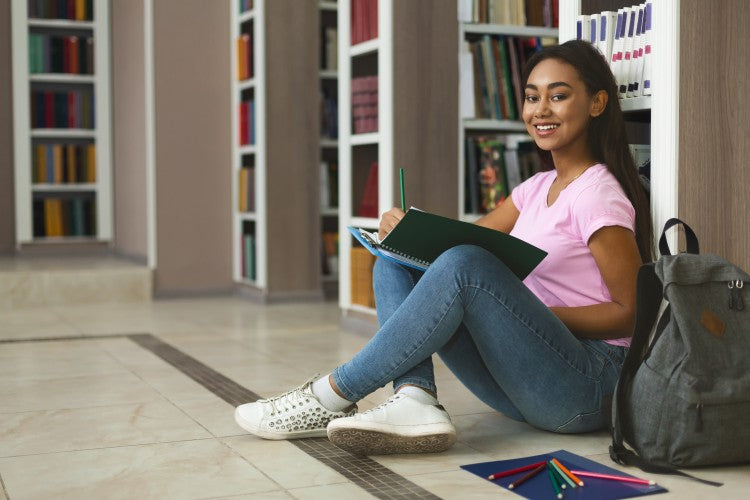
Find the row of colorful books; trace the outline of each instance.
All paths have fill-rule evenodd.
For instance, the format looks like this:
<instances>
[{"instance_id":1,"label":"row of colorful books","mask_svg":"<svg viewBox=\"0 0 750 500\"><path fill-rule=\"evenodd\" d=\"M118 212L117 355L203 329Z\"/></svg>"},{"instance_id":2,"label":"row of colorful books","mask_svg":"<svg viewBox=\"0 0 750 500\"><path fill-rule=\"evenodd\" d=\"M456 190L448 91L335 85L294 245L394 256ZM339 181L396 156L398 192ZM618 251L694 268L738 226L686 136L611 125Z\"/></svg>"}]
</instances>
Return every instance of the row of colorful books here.
<instances>
[{"instance_id":1,"label":"row of colorful books","mask_svg":"<svg viewBox=\"0 0 750 500\"><path fill-rule=\"evenodd\" d=\"M242 33L237 39L237 61L238 79L240 81L252 78L254 76L253 55L253 40L249 33Z\"/></svg>"},{"instance_id":2,"label":"row of colorful books","mask_svg":"<svg viewBox=\"0 0 750 500\"><path fill-rule=\"evenodd\" d=\"M78 21L89 21L93 20L93 0L28 0L28 17L39 19L64 19Z\"/></svg>"},{"instance_id":3,"label":"row of colorful books","mask_svg":"<svg viewBox=\"0 0 750 500\"><path fill-rule=\"evenodd\" d=\"M621 8L616 11L605 11L594 14L577 16L577 38L588 41L598 48L608 62L618 84L620 98L651 95L652 56L651 52L652 28L652 0L637 5Z\"/></svg>"},{"instance_id":4,"label":"row of colorful books","mask_svg":"<svg viewBox=\"0 0 750 500\"><path fill-rule=\"evenodd\" d=\"M255 172L253 167L243 167L239 169L238 176L239 176L238 183L239 190L238 194L239 202L239 212L255 212Z\"/></svg>"},{"instance_id":5,"label":"row of colorful books","mask_svg":"<svg viewBox=\"0 0 750 500\"><path fill-rule=\"evenodd\" d=\"M35 144L32 148L32 178L34 183L61 184L90 183L96 182L96 149L94 144L59 144Z\"/></svg>"},{"instance_id":6,"label":"row of colorful books","mask_svg":"<svg viewBox=\"0 0 750 500\"><path fill-rule=\"evenodd\" d=\"M94 50L92 37L63 36L29 33L29 70L30 74L41 73L94 74Z\"/></svg>"},{"instance_id":7,"label":"row of colorful books","mask_svg":"<svg viewBox=\"0 0 750 500\"><path fill-rule=\"evenodd\" d=\"M459 0L458 10L459 14L459 21L471 23L482 23L508 25L522 25L552 27L558 27L559 7L559 0Z\"/></svg>"},{"instance_id":8,"label":"row of colorful books","mask_svg":"<svg viewBox=\"0 0 750 500\"><path fill-rule=\"evenodd\" d=\"M33 229L34 237L94 236L96 228L95 207L95 201L91 196L66 198L52 197L33 199Z\"/></svg>"},{"instance_id":9,"label":"row of colorful books","mask_svg":"<svg viewBox=\"0 0 750 500\"><path fill-rule=\"evenodd\" d=\"M81 89L67 91L31 90L31 128L56 128L89 129L95 128L94 93L89 89Z\"/></svg>"},{"instance_id":10,"label":"row of colorful books","mask_svg":"<svg viewBox=\"0 0 750 500\"><path fill-rule=\"evenodd\" d=\"M243 278L254 281L256 278L256 250L255 235L251 233L243 233L241 241L241 274Z\"/></svg>"},{"instance_id":11,"label":"row of colorful books","mask_svg":"<svg viewBox=\"0 0 750 500\"><path fill-rule=\"evenodd\" d=\"M378 0L351 0L351 46L378 37Z\"/></svg>"},{"instance_id":12,"label":"row of colorful books","mask_svg":"<svg viewBox=\"0 0 750 500\"><path fill-rule=\"evenodd\" d=\"M366 76L362 77L352 78L351 83L351 91L352 95L351 100L353 123L353 129L355 134L374 132L378 130L378 76Z\"/></svg>"},{"instance_id":13,"label":"row of colorful books","mask_svg":"<svg viewBox=\"0 0 750 500\"><path fill-rule=\"evenodd\" d=\"M508 141L508 136L500 134L467 136L465 147L466 164L464 209L466 213L488 213L505 199L517 185L542 169L541 161L532 141Z\"/></svg>"},{"instance_id":14,"label":"row of colorful books","mask_svg":"<svg viewBox=\"0 0 750 500\"><path fill-rule=\"evenodd\" d=\"M335 26L322 26L321 49L320 53L321 59L321 69L334 71L338 69L338 32Z\"/></svg>"},{"instance_id":15,"label":"row of colorful books","mask_svg":"<svg viewBox=\"0 0 750 500\"><path fill-rule=\"evenodd\" d=\"M242 13L253 9L253 0L238 0L239 13Z\"/></svg>"},{"instance_id":16,"label":"row of colorful books","mask_svg":"<svg viewBox=\"0 0 750 500\"><path fill-rule=\"evenodd\" d=\"M320 177L319 181L320 185L320 190L321 208L325 209L338 208L338 163L333 161L322 161L320 164Z\"/></svg>"},{"instance_id":17,"label":"row of colorful books","mask_svg":"<svg viewBox=\"0 0 750 500\"><path fill-rule=\"evenodd\" d=\"M320 94L321 98L320 106L321 126L321 136L330 139L338 139L338 101L337 96L333 93L323 89Z\"/></svg>"},{"instance_id":18,"label":"row of colorful books","mask_svg":"<svg viewBox=\"0 0 750 500\"><path fill-rule=\"evenodd\" d=\"M255 123L255 104L253 99L248 101L244 101L239 104L239 141L240 145L255 145L255 132L256 128Z\"/></svg>"},{"instance_id":19,"label":"row of colorful books","mask_svg":"<svg viewBox=\"0 0 750 500\"><path fill-rule=\"evenodd\" d=\"M462 97L462 101L474 103L473 117L503 120L520 120L523 103L523 90L521 86L521 74L527 59L547 42L547 39L484 34L476 39L465 42L460 68L462 85L461 92L471 94L466 97ZM470 108L461 116L472 115Z\"/></svg>"}]
</instances>

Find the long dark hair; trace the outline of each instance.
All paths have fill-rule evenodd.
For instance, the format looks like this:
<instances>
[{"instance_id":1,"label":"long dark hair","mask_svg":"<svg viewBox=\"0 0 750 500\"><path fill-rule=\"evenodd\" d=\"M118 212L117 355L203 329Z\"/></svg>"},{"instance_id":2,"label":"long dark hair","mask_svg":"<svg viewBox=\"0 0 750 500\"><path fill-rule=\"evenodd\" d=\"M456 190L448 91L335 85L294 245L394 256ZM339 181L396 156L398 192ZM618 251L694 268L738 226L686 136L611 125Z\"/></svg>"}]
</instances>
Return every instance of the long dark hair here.
<instances>
[{"instance_id":1,"label":"long dark hair","mask_svg":"<svg viewBox=\"0 0 750 500\"><path fill-rule=\"evenodd\" d=\"M598 162L605 164L618 181L635 209L636 219L635 236L642 260L647 263L653 259L653 236L649 202L638 175L628 144L623 114L619 103L617 83L608 65L602 56L590 43L578 40L572 40L562 44L545 47L529 58L523 74L523 88L525 88L529 75L536 65L547 59L556 59L571 65L577 72L591 96L602 90L606 91L609 97L604 111L589 122L587 137L589 149ZM537 148L547 170L554 168L551 152Z\"/></svg>"}]
</instances>

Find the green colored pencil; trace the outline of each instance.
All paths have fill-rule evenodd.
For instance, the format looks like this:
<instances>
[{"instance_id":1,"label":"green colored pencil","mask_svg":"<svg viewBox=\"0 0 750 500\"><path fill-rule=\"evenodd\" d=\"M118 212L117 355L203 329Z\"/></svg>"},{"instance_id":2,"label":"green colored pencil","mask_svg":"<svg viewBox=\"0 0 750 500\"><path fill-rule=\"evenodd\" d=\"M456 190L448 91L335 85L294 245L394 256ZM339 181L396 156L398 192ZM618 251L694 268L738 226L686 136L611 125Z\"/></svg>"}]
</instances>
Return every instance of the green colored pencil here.
<instances>
[{"instance_id":1,"label":"green colored pencil","mask_svg":"<svg viewBox=\"0 0 750 500\"><path fill-rule=\"evenodd\" d=\"M556 495L558 499L562 499L563 495L561 490L556 479L551 466L548 465L547 471L551 482L556 493Z\"/></svg>"},{"instance_id":2,"label":"green colored pencil","mask_svg":"<svg viewBox=\"0 0 750 500\"><path fill-rule=\"evenodd\" d=\"M549 461L548 464L552 466L559 475L561 477L573 488L575 488L578 486L566 475L565 475L553 461Z\"/></svg>"}]
</instances>

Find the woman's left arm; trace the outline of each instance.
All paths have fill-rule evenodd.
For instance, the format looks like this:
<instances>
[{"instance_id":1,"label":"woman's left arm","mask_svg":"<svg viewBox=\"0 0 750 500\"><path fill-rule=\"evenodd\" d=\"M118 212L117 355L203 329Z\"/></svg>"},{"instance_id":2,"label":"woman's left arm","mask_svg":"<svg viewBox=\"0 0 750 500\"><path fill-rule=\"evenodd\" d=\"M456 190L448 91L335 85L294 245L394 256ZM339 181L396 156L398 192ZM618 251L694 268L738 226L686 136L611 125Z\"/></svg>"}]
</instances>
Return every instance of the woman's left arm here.
<instances>
[{"instance_id":1,"label":"woman's left arm","mask_svg":"<svg viewBox=\"0 0 750 500\"><path fill-rule=\"evenodd\" d=\"M632 335L635 322L636 300L636 282L639 267L642 263L633 231L619 226L606 226L596 231L589 240L588 245L611 296L611 302L581 307L556 307L550 308L577 337L608 339L627 337Z\"/></svg>"}]
</instances>

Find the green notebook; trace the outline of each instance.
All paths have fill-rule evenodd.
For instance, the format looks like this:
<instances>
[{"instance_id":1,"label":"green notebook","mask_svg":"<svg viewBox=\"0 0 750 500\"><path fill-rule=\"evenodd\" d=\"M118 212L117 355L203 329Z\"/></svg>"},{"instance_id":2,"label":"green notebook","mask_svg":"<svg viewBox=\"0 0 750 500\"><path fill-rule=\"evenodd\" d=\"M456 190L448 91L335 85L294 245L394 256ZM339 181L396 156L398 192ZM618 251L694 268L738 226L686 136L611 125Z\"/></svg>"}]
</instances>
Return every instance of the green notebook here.
<instances>
[{"instance_id":1,"label":"green notebook","mask_svg":"<svg viewBox=\"0 0 750 500\"><path fill-rule=\"evenodd\" d=\"M349 227L350 232L372 253L420 269L425 269L441 254L448 249L461 244L470 244L482 247L492 253L522 280L543 260L547 252L508 234L471 223L448 218L411 208L397 225L382 241L378 240L376 233L370 233L358 228Z\"/></svg>"}]
</instances>

